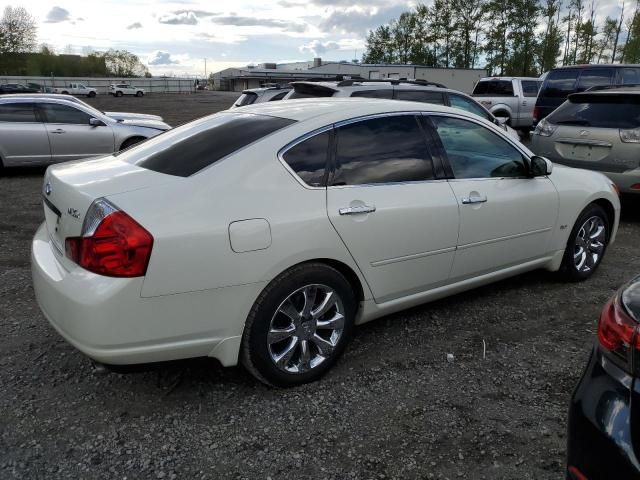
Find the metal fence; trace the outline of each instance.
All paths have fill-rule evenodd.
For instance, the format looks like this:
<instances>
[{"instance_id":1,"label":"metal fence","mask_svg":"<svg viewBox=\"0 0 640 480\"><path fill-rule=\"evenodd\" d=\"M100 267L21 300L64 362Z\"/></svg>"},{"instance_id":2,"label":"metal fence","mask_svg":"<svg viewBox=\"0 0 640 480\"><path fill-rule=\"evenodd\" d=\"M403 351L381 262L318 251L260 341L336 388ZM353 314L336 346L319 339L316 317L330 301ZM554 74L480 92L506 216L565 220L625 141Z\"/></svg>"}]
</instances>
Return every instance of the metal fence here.
<instances>
[{"instance_id":1,"label":"metal fence","mask_svg":"<svg viewBox=\"0 0 640 480\"><path fill-rule=\"evenodd\" d=\"M194 92L196 88L195 79L191 78L177 78L173 77L169 78L156 77L148 78L116 78L72 77L47 77L25 76L0 76L0 84L11 83L18 83L25 84L30 83L40 85L44 89L68 87L69 83L80 83L88 87L96 88L98 94L109 94L109 85L120 83L124 83L143 88L147 94L174 93L188 94Z\"/></svg>"}]
</instances>

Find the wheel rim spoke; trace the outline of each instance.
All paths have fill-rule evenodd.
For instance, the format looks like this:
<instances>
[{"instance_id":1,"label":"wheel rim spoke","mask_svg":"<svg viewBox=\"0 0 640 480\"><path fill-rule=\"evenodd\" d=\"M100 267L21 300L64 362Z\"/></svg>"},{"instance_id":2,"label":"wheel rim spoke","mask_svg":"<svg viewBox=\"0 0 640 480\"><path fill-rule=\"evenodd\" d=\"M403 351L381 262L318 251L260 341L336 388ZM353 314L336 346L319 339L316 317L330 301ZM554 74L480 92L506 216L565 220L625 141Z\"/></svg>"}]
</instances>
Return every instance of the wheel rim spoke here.
<instances>
[{"instance_id":1,"label":"wheel rim spoke","mask_svg":"<svg viewBox=\"0 0 640 480\"><path fill-rule=\"evenodd\" d=\"M286 316L294 323L298 321L300 317L300 313L292 303L289 297L280 307L278 311Z\"/></svg>"},{"instance_id":2,"label":"wheel rim spoke","mask_svg":"<svg viewBox=\"0 0 640 480\"><path fill-rule=\"evenodd\" d=\"M576 269L580 272L588 272L594 269L598 264L601 259L605 247L606 237L606 227L604 221L599 216L593 216L586 220L578 231L575 242L574 253L574 262Z\"/></svg>"},{"instance_id":3,"label":"wheel rim spoke","mask_svg":"<svg viewBox=\"0 0 640 480\"><path fill-rule=\"evenodd\" d=\"M331 319L323 320L317 322L317 329L330 330L340 330L344 328L344 317L341 313L336 313Z\"/></svg>"},{"instance_id":4,"label":"wheel rim spoke","mask_svg":"<svg viewBox=\"0 0 640 480\"><path fill-rule=\"evenodd\" d=\"M297 337L293 337L292 340L281 354L274 359L276 364L282 368L286 367L289 362L293 356L295 352L299 342Z\"/></svg>"},{"instance_id":5,"label":"wheel rim spoke","mask_svg":"<svg viewBox=\"0 0 640 480\"><path fill-rule=\"evenodd\" d=\"M307 287L302 291L304 300L303 310L302 308L301 316L305 318L309 317L313 308L317 291L317 287L314 285L312 285Z\"/></svg>"},{"instance_id":6,"label":"wheel rim spoke","mask_svg":"<svg viewBox=\"0 0 640 480\"><path fill-rule=\"evenodd\" d=\"M321 356L329 356L333 353L335 346L334 344L316 334L310 339L316 346L320 352Z\"/></svg>"},{"instance_id":7,"label":"wheel rim spoke","mask_svg":"<svg viewBox=\"0 0 640 480\"><path fill-rule=\"evenodd\" d=\"M272 344L277 343L292 337L296 330L295 325L290 326L282 329L276 328L271 328L268 334L267 342L271 345Z\"/></svg>"},{"instance_id":8,"label":"wheel rim spoke","mask_svg":"<svg viewBox=\"0 0 640 480\"><path fill-rule=\"evenodd\" d=\"M300 359L298 369L301 373L311 369L311 356L308 341L302 340L300 343Z\"/></svg>"},{"instance_id":9,"label":"wheel rim spoke","mask_svg":"<svg viewBox=\"0 0 640 480\"><path fill-rule=\"evenodd\" d=\"M334 292L327 292L324 298L318 307L311 312L312 317L315 319L319 319L328 312L335 306L337 301L336 296Z\"/></svg>"}]
</instances>

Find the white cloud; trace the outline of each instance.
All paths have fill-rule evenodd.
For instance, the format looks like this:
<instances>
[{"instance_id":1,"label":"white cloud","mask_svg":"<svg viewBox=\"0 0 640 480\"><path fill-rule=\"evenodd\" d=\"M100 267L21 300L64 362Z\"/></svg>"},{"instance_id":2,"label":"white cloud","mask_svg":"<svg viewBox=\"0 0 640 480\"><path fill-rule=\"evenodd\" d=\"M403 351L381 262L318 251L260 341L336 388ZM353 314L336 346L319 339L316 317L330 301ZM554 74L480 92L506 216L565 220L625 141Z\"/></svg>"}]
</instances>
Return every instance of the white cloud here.
<instances>
[{"instance_id":1,"label":"white cloud","mask_svg":"<svg viewBox=\"0 0 640 480\"><path fill-rule=\"evenodd\" d=\"M48 12L45 22L50 23L57 23L66 21L70 20L70 15L69 11L61 7L55 6Z\"/></svg>"},{"instance_id":2,"label":"white cloud","mask_svg":"<svg viewBox=\"0 0 640 480\"><path fill-rule=\"evenodd\" d=\"M147 60L148 65L153 66L162 66L176 64L181 63L177 60L173 60L170 53L162 51L157 50L150 55Z\"/></svg>"},{"instance_id":3,"label":"white cloud","mask_svg":"<svg viewBox=\"0 0 640 480\"><path fill-rule=\"evenodd\" d=\"M126 30L138 29L143 27L141 23L139 22L135 22L125 27L128 29Z\"/></svg>"},{"instance_id":4,"label":"white cloud","mask_svg":"<svg viewBox=\"0 0 640 480\"><path fill-rule=\"evenodd\" d=\"M323 42L319 40L313 40L313 41L303 45L299 47L300 52L305 53L310 53L316 57L320 56L328 51L340 49L340 45L335 41L331 41Z\"/></svg>"},{"instance_id":5,"label":"white cloud","mask_svg":"<svg viewBox=\"0 0 640 480\"><path fill-rule=\"evenodd\" d=\"M159 18L159 22L164 24L177 25L195 25L199 22L195 13L191 11L183 11L183 12L176 14L165 15Z\"/></svg>"}]
</instances>

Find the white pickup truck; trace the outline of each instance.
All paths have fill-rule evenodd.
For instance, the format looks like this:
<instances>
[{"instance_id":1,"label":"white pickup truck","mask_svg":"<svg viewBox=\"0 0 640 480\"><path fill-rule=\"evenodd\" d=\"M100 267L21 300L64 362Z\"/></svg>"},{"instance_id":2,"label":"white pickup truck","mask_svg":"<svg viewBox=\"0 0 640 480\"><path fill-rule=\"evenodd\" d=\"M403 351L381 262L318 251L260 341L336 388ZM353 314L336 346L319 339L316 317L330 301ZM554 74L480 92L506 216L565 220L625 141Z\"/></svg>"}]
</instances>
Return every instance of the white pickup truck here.
<instances>
[{"instance_id":1,"label":"white pickup truck","mask_svg":"<svg viewBox=\"0 0 640 480\"><path fill-rule=\"evenodd\" d=\"M97 94L97 90L94 88L85 86L84 84L78 83L69 83L64 87L54 88L53 93L63 94L80 95L84 95L88 97L95 97Z\"/></svg>"},{"instance_id":2,"label":"white pickup truck","mask_svg":"<svg viewBox=\"0 0 640 480\"><path fill-rule=\"evenodd\" d=\"M507 124L514 128L528 129L533 125L533 111L538 93L542 83L541 79L528 77L487 77L479 80L475 85L472 96L489 110L494 116L507 118Z\"/></svg>"}]
</instances>

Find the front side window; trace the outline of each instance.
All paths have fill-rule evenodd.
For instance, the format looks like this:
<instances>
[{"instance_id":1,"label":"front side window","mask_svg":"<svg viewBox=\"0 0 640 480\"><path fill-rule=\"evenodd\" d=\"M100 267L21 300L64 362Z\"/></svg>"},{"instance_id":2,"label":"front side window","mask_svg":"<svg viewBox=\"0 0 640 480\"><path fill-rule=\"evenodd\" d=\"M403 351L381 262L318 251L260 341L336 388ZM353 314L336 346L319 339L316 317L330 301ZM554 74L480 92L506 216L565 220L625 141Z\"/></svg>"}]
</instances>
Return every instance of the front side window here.
<instances>
[{"instance_id":1,"label":"front side window","mask_svg":"<svg viewBox=\"0 0 640 480\"><path fill-rule=\"evenodd\" d=\"M379 89L375 90L368 90L354 91L351 95L351 97L380 98L385 99L392 99L393 93L393 89Z\"/></svg>"},{"instance_id":2,"label":"front side window","mask_svg":"<svg viewBox=\"0 0 640 480\"><path fill-rule=\"evenodd\" d=\"M47 123L66 124L73 124L88 125L89 123L90 115L78 109L65 105L49 103L39 104L39 108L43 114Z\"/></svg>"},{"instance_id":3,"label":"front side window","mask_svg":"<svg viewBox=\"0 0 640 480\"><path fill-rule=\"evenodd\" d=\"M9 122L32 123L38 122L35 116L34 105L30 103L6 103L4 104L0 104L0 122Z\"/></svg>"},{"instance_id":4,"label":"front side window","mask_svg":"<svg viewBox=\"0 0 640 480\"><path fill-rule=\"evenodd\" d=\"M607 68L595 68L593 69L586 69L582 71L579 79L577 91L582 91L595 86L604 86L609 85L612 83L614 75L614 70Z\"/></svg>"},{"instance_id":5,"label":"front side window","mask_svg":"<svg viewBox=\"0 0 640 480\"><path fill-rule=\"evenodd\" d=\"M295 120L271 116L235 113L222 113L212 117L207 117L167 131L140 144L117 154L123 161L164 174L187 177L213 164L231 154L278 130L293 124Z\"/></svg>"},{"instance_id":6,"label":"front side window","mask_svg":"<svg viewBox=\"0 0 640 480\"><path fill-rule=\"evenodd\" d=\"M395 93L397 101L398 100L414 101L432 104L444 105L444 97L442 93L438 92L423 90L397 90Z\"/></svg>"},{"instance_id":7,"label":"front side window","mask_svg":"<svg viewBox=\"0 0 640 480\"><path fill-rule=\"evenodd\" d=\"M364 120L336 128L336 143L335 170L332 176L331 185L358 185L429 180L434 178L433 162L426 145L421 128L416 117L412 115L390 116Z\"/></svg>"},{"instance_id":8,"label":"front side window","mask_svg":"<svg viewBox=\"0 0 640 480\"><path fill-rule=\"evenodd\" d=\"M464 110L479 116L484 119L493 120L492 116L483 108L472 100L466 98L460 95L454 94L449 94L450 102L451 106L457 108Z\"/></svg>"},{"instance_id":9,"label":"front side window","mask_svg":"<svg viewBox=\"0 0 640 480\"><path fill-rule=\"evenodd\" d=\"M537 97L540 83L534 80L522 80L522 85L523 93L525 97Z\"/></svg>"},{"instance_id":10,"label":"front side window","mask_svg":"<svg viewBox=\"0 0 640 480\"><path fill-rule=\"evenodd\" d=\"M526 176L528 172L524 158L518 150L506 141L485 127L470 121L443 116L431 116L442 143L455 177L459 179L503 177L519 177Z\"/></svg>"},{"instance_id":11,"label":"front side window","mask_svg":"<svg viewBox=\"0 0 640 480\"><path fill-rule=\"evenodd\" d=\"M316 187L324 185L324 180L328 156L330 135L328 131L311 137L297 144L285 152L282 157L289 166L307 185Z\"/></svg>"}]
</instances>

